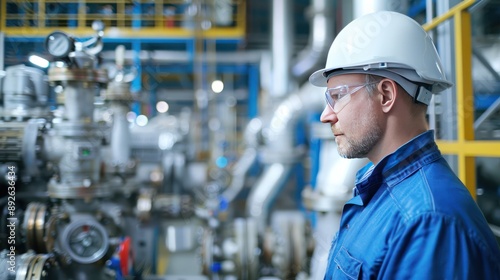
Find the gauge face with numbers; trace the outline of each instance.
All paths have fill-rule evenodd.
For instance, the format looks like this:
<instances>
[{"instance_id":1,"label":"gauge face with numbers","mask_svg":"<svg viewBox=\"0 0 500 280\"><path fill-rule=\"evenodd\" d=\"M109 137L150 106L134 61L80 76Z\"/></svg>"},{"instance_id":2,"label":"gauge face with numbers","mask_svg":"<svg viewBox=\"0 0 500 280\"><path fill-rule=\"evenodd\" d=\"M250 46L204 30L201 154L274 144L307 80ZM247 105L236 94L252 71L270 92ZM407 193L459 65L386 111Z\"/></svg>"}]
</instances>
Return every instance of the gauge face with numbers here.
<instances>
[{"instance_id":1,"label":"gauge face with numbers","mask_svg":"<svg viewBox=\"0 0 500 280\"><path fill-rule=\"evenodd\" d=\"M59 58L67 56L73 49L73 40L65 33L58 31L51 33L46 39L46 48L49 53L53 56Z\"/></svg>"}]
</instances>

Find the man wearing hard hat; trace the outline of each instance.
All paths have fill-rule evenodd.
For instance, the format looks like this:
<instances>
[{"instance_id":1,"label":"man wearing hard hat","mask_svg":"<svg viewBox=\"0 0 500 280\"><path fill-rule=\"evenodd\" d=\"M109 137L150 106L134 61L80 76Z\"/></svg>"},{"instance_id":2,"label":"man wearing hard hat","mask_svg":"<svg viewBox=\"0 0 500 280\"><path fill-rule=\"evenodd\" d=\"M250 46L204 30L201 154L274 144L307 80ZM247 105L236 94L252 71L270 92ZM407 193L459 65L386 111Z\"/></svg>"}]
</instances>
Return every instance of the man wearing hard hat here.
<instances>
[{"instance_id":1,"label":"man wearing hard hat","mask_svg":"<svg viewBox=\"0 0 500 280\"><path fill-rule=\"evenodd\" d=\"M309 79L314 86L327 87L325 94L326 104L320 121L330 124L340 154L347 158L368 158L371 162L359 171L357 175L353 198L344 205L340 228L331 246L325 279L500 279L500 249L483 215L467 189L454 173L442 156L434 140L434 132L427 127L426 111L432 95L452 86L443 73L441 62L431 38L419 24L405 15L394 12L382 11L363 16L354 20L339 33L330 48L325 68L314 72Z\"/></svg>"}]
</instances>

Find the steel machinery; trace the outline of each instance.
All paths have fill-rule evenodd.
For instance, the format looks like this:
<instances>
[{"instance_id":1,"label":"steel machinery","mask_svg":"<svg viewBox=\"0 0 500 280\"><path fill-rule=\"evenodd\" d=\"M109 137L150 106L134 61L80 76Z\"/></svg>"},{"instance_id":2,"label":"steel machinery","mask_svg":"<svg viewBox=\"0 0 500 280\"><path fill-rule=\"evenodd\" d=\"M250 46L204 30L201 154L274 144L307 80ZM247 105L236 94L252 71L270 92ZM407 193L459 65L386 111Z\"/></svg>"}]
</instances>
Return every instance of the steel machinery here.
<instances>
[{"instance_id":1,"label":"steel machinery","mask_svg":"<svg viewBox=\"0 0 500 280\"><path fill-rule=\"evenodd\" d=\"M117 186L103 176L101 153L104 136L94 118L94 101L100 90L106 87L109 79L106 71L98 68L97 55L102 48L102 25L96 22L94 28L98 34L87 41L81 42L62 32L54 32L46 38L46 48L55 59L46 76L36 70L21 66L6 71L7 76L12 75L15 79L5 78L3 84L4 108L2 129L6 129L3 135L11 152L2 162L17 178L7 178L8 185L15 186L15 197L10 192L6 199L16 197L15 204L10 200L1 205L8 205L7 209L16 209L16 230L15 239L17 258L26 260L16 265L18 279L107 279L106 263L115 252L120 243L123 208L105 200L113 194ZM48 111L47 84L51 87L55 95L54 100L57 109Z\"/></svg>"},{"instance_id":2,"label":"steel machinery","mask_svg":"<svg viewBox=\"0 0 500 280\"><path fill-rule=\"evenodd\" d=\"M193 135L196 129L193 111L187 107L176 116L163 111L145 125L129 121L132 104L140 101L138 95L129 91L136 74L125 62L123 45L116 47L114 66L103 65L99 55L103 47L103 24L94 22L95 35L85 40L57 31L46 36L45 45L53 59L46 74L42 71L21 65L6 69L3 85L2 123L0 127L1 167L8 176L1 181L2 189L15 190L16 202L9 201L9 193L3 195L0 201L2 211L0 264L8 266L14 262L15 269L0 272L0 279L304 279L319 279L322 267L311 262L326 250L325 240L332 236L335 227L314 231L314 221L338 215L338 209L329 204L340 205L346 193L328 193L330 176L336 175L340 190L348 190L352 182L338 178L354 178L353 172L361 162L328 161L333 143L331 136L315 131L312 137L322 143L324 149L317 150L323 159L315 188L302 189L305 181L301 169L310 159L304 143L295 139L295 130L310 112L319 112L324 104L319 89L306 84L279 102L265 115L250 120L243 132L243 150L233 165L217 166L211 158L200 160L193 151ZM316 13L322 16L329 1L317 1ZM307 70L303 64L295 75ZM342 174L331 170L342 166ZM330 24L318 20L315 24ZM214 130L214 134L225 132Z\"/></svg>"}]
</instances>

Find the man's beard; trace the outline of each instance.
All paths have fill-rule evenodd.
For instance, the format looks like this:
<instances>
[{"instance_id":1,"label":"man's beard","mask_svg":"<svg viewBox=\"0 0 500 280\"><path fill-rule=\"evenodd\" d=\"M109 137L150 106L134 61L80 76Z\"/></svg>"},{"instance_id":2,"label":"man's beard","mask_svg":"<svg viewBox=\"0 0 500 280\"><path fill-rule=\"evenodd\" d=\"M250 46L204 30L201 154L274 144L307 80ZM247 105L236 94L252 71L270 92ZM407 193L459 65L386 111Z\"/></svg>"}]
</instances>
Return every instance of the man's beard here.
<instances>
[{"instance_id":1,"label":"man's beard","mask_svg":"<svg viewBox=\"0 0 500 280\"><path fill-rule=\"evenodd\" d=\"M372 125L370 130L364 138L358 139L349 138L345 135L342 136L344 141L344 143L338 145L338 149L339 155L345 158L365 158L368 154L378 142L382 136L382 130L377 125Z\"/></svg>"}]
</instances>

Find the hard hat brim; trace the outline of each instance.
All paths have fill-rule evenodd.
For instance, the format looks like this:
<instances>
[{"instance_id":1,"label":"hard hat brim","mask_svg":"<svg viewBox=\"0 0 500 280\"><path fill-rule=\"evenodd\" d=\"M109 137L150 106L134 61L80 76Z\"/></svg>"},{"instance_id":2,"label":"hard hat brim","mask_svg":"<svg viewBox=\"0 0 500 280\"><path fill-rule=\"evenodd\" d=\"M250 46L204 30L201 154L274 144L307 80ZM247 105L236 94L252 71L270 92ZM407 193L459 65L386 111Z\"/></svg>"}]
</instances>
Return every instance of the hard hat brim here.
<instances>
[{"instance_id":1,"label":"hard hat brim","mask_svg":"<svg viewBox=\"0 0 500 280\"><path fill-rule=\"evenodd\" d=\"M309 80L310 83L315 86L322 87L327 87L327 77L325 77L325 71L326 73L329 69L324 68L316 71L312 74L310 75Z\"/></svg>"}]
</instances>

